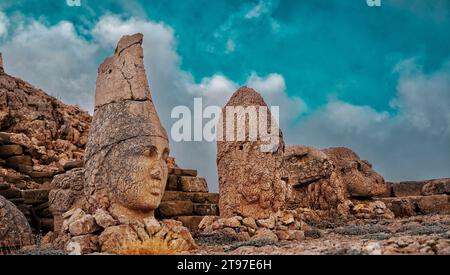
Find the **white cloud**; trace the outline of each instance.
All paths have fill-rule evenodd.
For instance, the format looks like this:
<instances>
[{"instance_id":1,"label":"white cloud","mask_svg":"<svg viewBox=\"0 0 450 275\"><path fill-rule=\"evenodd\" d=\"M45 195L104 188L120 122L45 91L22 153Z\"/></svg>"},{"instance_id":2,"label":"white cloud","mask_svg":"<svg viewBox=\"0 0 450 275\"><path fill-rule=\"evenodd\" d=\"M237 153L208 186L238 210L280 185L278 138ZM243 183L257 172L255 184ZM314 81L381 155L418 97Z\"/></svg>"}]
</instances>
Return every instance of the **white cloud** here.
<instances>
[{"instance_id":1,"label":"white cloud","mask_svg":"<svg viewBox=\"0 0 450 275\"><path fill-rule=\"evenodd\" d=\"M450 63L431 73L425 73L414 60L407 60L396 67L395 71L399 77L397 95L391 105L398 114L389 114L384 111L378 111L368 106L359 106L333 99L326 105L311 113L296 127L291 123L308 108L302 99L288 96L286 83L282 75L276 73L260 76L254 71L244 83L260 92L269 106L280 106L281 125L289 144L306 144L320 147L337 146L351 147L363 157L372 161L379 170L389 178L400 179L407 177L412 179L447 176L450 165L450 112L448 106L450 99ZM96 74L99 63L106 53L111 54L118 40L122 35L140 32L144 34L144 57L153 97L162 121L169 133L172 122L169 114L174 106L185 105L192 107L194 97L202 96L205 104L222 106L240 85L219 73L203 78L198 84L188 72L180 68L181 59L177 53L177 43L173 29L163 23L136 19L123 20L116 16L110 15L101 18L90 32L94 40L89 41L78 34L71 23L65 21L49 26L37 21L32 21L26 24L18 24L20 29L10 32L1 46L7 66L6 71L30 82L69 104L80 104L84 109L92 110ZM215 143L198 142L189 144L171 142L172 153L182 167L198 169L209 181L211 190L217 191L217 178L215 162ZM0 18L0 22L8 22L7 18Z\"/></svg>"},{"instance_id":2,"label":"white cloud","mask_svg":"<svg viewBox=\"0 0 450 275\"><path fill-rule=\"evenodd\" d=\"M230 38L231 39L228 39L226 47L226 53L230 53L235 51L236 46L234 40Z\"/></svg>"},{"instance_id":3,"label":"white cloud","mask_svg":"<svg viewBox=\"0 0 450 275\"><path fill-rule=\"evenodd\" d=\"M202 79L200 83L196 83L190 74L180 68L180 58L176 51L177 45L173 29L163 23L132 18L124 20L112 14L101 18L88 34L94 37L90 42L77 33L72 23L63 21L49 27L38 21L22 22L18 30L2 46L8 65L6 69L8 73L19 76L69 104L78 104L88 111L93 111L93 99L98 65L106 53L111 54L117 42L122 35L140 32L144 34L144 60L153 98L163 123L169 132L173 122L170 116L171 109L178 105L186 105L192 107L194 97L203 96L204 104L223 106L239 85L223 75L217 74ZM181 166L195 168L207 178L213 191L217 191L217 179L215 163L215 143L200 142L187 144L171 142L172 153ZM286 94L286 87L283 77L278 74L271 74L262 78L255 73L250 76L246 82L261 92L269 104L286 105L285 109L294 112L296 108L292 106L292 102L301 102L297 99L290 100ZM192 155L201 155L202 157L192 159Z\"/></svg>"},{"instance_id":4,"label":"white cloud","mask_svg":"<svg viewBox=\"0 0 450 275\"><path fill-rule=\"evenodd\" d=\"M400 76L398 84L398 97L392 101L391 105L398 108L401 112L402 118L409 122L413 126L422 131L426 131L431 134L438 135L450 135L450 129L450 62L445 64L442 69L432 74L428 75L424 73L422 68L418 65L414 59L409 59L397 65L395 70Z\"/></svg>"},{"instance_id":5,"label":"white cloud","mask_svg":"<svg viewBox=\"0 0 450 275\"><path fill-rule=\"evenodd\" d=\"M389 179L394 180L415 180L449 176L450 158L450 108L448 108L450 101L450 63L446 63L443 67L431 73L425 73L415 60L411 59L403 62L396 66L395 70L399 75L397 94L391 105L394 109L391 115L384 111L378 111L368 106L359 106L337 100L333 100L323 107L317 110L301 122L297 127L288 129L286 135L290 144L307 144L319 147L343 146L352 148L364 158L369 159L379 171Z\"/></svg>"},{"instance_id":6,"label":"white cloud","mask_svg":"<svg viewBox=\"0 0 450 275\"><path fill-rule=\"evenodd\" d=\"M92 87L95 87L95 76L97 68L94 60L98 47L94 44L88 42L77 34L73 25L69 22L63 21L55 25L48 27L37 21L33 21L28 25L19 27L14 36L12 36L2 45L3 55L6 64L5 69L10 74L19 76L37 86L43 88L51 94L70 104L77 104L86 109L91 105L90 102L93 95Z\"/></svg>"},{"instance_id":7,"label":"white cloud","mask_svg":"<svg viewBox=\"0 0 450 275\"><path fill-rule=\"evenodd\" d=\"M4 36L6 35L8 31L9 21L8 19L3 12L0 11L0 37Z\"/></svg>"},{"instance_id":8,"label":"white cloud","mask_svg":"<svg viewBox=\"0 0 450 275\"><path fill-rule=\"evenodd\" d=\"M269 12L268 6L267 6L265 1L261 0L260 0L258 4L257 4L245 14L245 18L248 19L257 18L261 16L263 14Z\"/></svg>"}]
</instances>

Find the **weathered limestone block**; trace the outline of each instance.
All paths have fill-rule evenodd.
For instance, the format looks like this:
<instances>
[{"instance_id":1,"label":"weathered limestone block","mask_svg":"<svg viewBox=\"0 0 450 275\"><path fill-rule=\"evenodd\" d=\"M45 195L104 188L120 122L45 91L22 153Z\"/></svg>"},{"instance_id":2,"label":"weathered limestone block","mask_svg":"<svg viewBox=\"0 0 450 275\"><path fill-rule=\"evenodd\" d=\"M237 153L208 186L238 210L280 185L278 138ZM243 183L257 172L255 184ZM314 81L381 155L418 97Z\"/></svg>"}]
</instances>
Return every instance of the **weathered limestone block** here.
<instances>
[{"instance_id":1,"label":"weathered limestone block","mask_svg":"<svg viewBox=\"0 0 450 275\"><path fill-rule=\"evenodd\" d=\"M193 211L195 215L206 216L212 216L219 215L219 210L218 205L209 203L194 203L193 206Z\"/></svg>"},{"instance_id":2,"label":"weathered limestone block","mask_svg":"<svg viewBox=\"0 0 450 275\"><path fill-rule=\"evenodd\" d=\"M191 169L182 169L177 167L173 167L169 169L169 173L170 175L183 176L189 176L196 177L198 173L197 170Z\"/></svg>"},{"instance_id":3,"label":"weathered limestone block","mask_svg":"<svg viewBox=\"0 0 450 275\"><path fill-rule=\"evenodd\" d=\"M34 242L34 238L30 226L27 221L25 217L17 208L14 204L7 200L2 196L0 196L0 247L8 247L12 248L16 247L20 247L33 244Z\"/></svg>"},{"instance_id":4,"label":"weathered limestone block","mask_svg":"<svg viewBox=\"0 0 450 275\"><path fill-rule=\"evenodd\" d=\"M393 195L396 197L421 196L422 194L422 190L423 186L427 183L424 181L407 181L405 182L391 183Z\"/></svg>"},{"instance_id":5,"label":"weathered limestone block","mask_svg":"<svg viewBox=\"0 0 450 275\"><path fill-rule=\"evenodd\" d=\"M195 203L205 203L218 204L219 200L219 194L217 193L213 193L193 192L171 191L165 191L163 196L162 201L180 201L187 200L191 201Z\"/></svg>"},{"instance_id":6,"label":"weathered limestone block","mask_svg":"<svg viewBox=\"0 0 450 275\"><path fill-rule=\"evenodd\" d=\"M203 192L207 193L208 191L208 186L206 181L204 178L187 176L182 176L180 179L180 190L186 192Z\"/></svg>"},{"instance_id":7,"label":"weathered limestone block","mask_svg":"<svg viewBox=\"0 0 450 275\"><path fill-rule=\"evenodd\" d=\"M47 202L48 200L50 190L46 189L36 189L34 190L22 190L22 198L24 199L24 203L27 204L38 204Z\"/></svg>"},{"instance_id":8,"label":"weathered limestone block","mask_svg":"<svg viewBox=\"0 0 450 275\"><path fill-rule=\"evenodd\" d=\"M168 191L178 191L178 185L179 177L175 175L169 175L168 178L165 190Z\"/></svg>"},{"instance_id":9,"label":"weathered limestone block","mask_svg":"<svg viewBox=\"0 0 450 275\"><path fill-rule=\"evenodd\" d=\"M243 87L234 93L223 109L217 144L217 163L219 180L220 200L219 205L221 217L229 217L240 215L245 217L266 218L285 205L286 183L281 180L281 168L284 149L284 143L282 134L277 125L261 95L252 89ZM259 135L250 135L256 125L268 126L265 131L256 131ZM240 106L246 108L243 112L239 113ZM238 122L242 122L246 124L239 126ZM236 112L230 112L233 107ZM240 138L238 132L243 133ZM273 128L273 132L267 130ZM230 126L233 121L234 127ZM228 109L230 113L226 114Z\"/></svg>"},{"instance_id":10,"label":"weathered limestone block","mask_svg":"<svg viewBox=\"0 0 450 275\"><path fill-rule=\"evenodd\" d=\"M160 215L164 218L166 218L178 216L188 216L193 214L194 212L194 206L192 202L190 201L167 201L161 203L158 209Z\"/></svg>"},{"instance_id":11,"label":"weathered limestone block","mask_svg":"<svg viewBox=\"0 0 450 275\"><path fill-rule=\"evenodd\" d=\"M323 150L336 166L336 170L346 187L348 194L353 197L360 198L369 198L385 194L388 187L385 182L383 177L373 170L371 164L367 161L361 160L357 154L347 148L331 148Z\"/></svg>"},{"instance_id":12,"label":"weathered limestone block","mask_svg":"<svg viewBox=\"0 0 450 275\"><path fill-rule=\"evenodd\" d=\"M450 207L449 196L445 195L434 195L430 196L413 196L397 198L380 198L379 200L385 203L388 208L394 213L396 217L407 217L416 215L439 214L450 214Z\"/></svg>"},{"instance_id":13,"label":"weathered limestone block","mask_svg":"<svg viewBox=\"0 0 450 275\"><path fill-rule=\"evenodd\" d=\"M0 157L5 158L12 156L18 155L22 155L23 153L22 146L14 144L10 144L12 145L4 145L0 146Z\"/></svg>"},{"instance_id":14,"label":"weathered limestone block","mask_svg":"<svg viewBox=\"0 0 450 275\"><path fill-rule=\"evenodd\" d=\"M432 195L436 195L445 194L450 195L450 179L446 178L448 179L439 179L428 181L423 187L421 191L422 195L428 196Z\"/></svg>"}]
</instances>

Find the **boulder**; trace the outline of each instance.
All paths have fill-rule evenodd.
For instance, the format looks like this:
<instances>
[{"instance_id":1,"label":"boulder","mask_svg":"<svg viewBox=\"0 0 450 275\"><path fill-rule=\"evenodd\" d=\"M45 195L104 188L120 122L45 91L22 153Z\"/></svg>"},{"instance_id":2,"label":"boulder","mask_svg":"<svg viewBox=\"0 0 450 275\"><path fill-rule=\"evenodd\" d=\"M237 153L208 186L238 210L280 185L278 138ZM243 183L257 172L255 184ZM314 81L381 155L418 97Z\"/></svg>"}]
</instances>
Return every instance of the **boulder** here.
<instances>
[{"instance_id":1,"label":"boulder","mask_svg":"<svg viewBox=\"0 0 450 275\"><path fill-rule=\"evenodd\" d=\"M88 214L81 217L81 218L74 221L69 224L69 232L70 232L72 236L78 236L93 233L99 229L99 228L96 223L94 217Z\"/></svg>"},{"instance_id":2,"label":"boulder","mask_svg":"<svg viewBox=\"0 0 450 275\"><path fill-rule=\"evenodd\" d=\"M97 209L93 217L94 217L95 221L96 224L103 228L105 228L116 225L117 223L117 221L105 210L101 209Z\"/></svg>"},{"instance_id":3,"label":"boulder","mask_svg":"<svg viewBox=\"0 0 450 275\"><path fill-rule=\"evenodd\" d=\"M133 244L140 243L139 237L135 230L134 230L128 225L117 225L119 226L114 226L106 228L101 234L99 238L99 244L102 252L117 252L117 251Z\"/></svg>"},{"instance_id":4,"label":"boulder","mask_svg":"<svg viewBox=\"0 0 450 275\"><path fill-rule=\"evenodd\" d=\"M30 226L27 221L24 215L18 210L16 206L4 198L5 197L0 196L0 247L15 248L34 244L34 238Z\"/></svg>"}]
</instances>

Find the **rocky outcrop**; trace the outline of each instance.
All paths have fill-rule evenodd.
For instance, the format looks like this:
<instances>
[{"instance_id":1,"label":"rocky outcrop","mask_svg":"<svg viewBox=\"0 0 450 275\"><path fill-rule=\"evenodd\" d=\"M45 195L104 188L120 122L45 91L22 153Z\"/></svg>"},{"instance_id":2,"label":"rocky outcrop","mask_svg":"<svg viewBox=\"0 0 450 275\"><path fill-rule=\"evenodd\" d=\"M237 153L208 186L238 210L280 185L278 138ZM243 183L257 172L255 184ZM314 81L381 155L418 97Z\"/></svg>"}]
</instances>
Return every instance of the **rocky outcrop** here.
<instances>
[{"instance_id":1,"label":"rocky outcrop","mask_svg":"<svg viewBox=\"0 0 450 275\"><path fill-rule=\"evenodd\" d=\"M52 216L48 208L48 196L51 186L50 184L54 176L77 167L81 167L91 119L90 115L77 107L65 105L55 98L48 95L43 91L22 80L6 74L2 66L0 66L0 186L0 194L12 202L24 213L34 232L46 232L53 229Z\"/></svg>"},{"instance_id":2,"label":"rocky outcrop","mask_svg":"<svg viewBox=\"0 0 450 275\"><path fill-rule=\"evenodd\" d=\"M234 93L224 108L222 114L222 129L223 137L218 136L217 147L217 163L219 180L220 200L219 205L221 217L230 217L238 215L245 217L266 218L283 207L285 203L286 183L281 180L281 168L284 149L284 143L281 130L275 131L269 134L262 131L253 136L251 132L259 125L267 125L269 129L276 124L261 95L252 89L243 87ZM273 138L278 141L268 150L264 150L269 143L267 138ZM241 127L237 122L245 122L245 126ZM236 127L231 127L229 123L234 121ZM248 112L242 111L238 113L240 106ZM234 107L237 113L229 112ZM242 134L240 139L238 133Z\"/></svg>"},{"instance_id":3,"label":"rocky outcrop","mask_svg":"<svg viewBox=\"0 0 450 275\"><path fill-rule=\"evenodd\" d=\"M18 210L14 204L10 202L2 196L0 196L0 248L12 249L21 248L19 247L30 245L34 243L34 238L30 227L24 215Z\"/></svg>"}]
</instances>

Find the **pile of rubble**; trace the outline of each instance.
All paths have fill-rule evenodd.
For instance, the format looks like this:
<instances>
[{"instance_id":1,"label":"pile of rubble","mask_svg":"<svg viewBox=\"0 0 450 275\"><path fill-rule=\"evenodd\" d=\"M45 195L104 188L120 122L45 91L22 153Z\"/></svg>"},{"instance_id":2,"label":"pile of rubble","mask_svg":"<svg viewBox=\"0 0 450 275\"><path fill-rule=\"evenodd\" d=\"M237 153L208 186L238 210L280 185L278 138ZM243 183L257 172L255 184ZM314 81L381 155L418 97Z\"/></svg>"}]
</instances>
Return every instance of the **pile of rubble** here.
<instances>
[{"instance_id":1,"label":"pile of rubble","mask_svg":"<svg viewBox=\"0 0 450 275\"><path fill-rule=\"evenodd\" d=\"M14 203L25 215L35 233L46 232L53 229L50 212L48 208L48 194L51 187L50 183L55 175L63 173L73 168L81 166L91 118L89 114L76 107L66 105L23 80L7 75L1 65L0 76L0 195Z\"/></svg>"}]
</instances>

